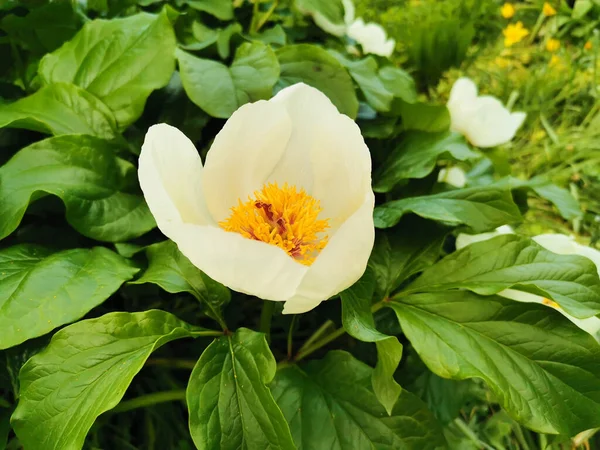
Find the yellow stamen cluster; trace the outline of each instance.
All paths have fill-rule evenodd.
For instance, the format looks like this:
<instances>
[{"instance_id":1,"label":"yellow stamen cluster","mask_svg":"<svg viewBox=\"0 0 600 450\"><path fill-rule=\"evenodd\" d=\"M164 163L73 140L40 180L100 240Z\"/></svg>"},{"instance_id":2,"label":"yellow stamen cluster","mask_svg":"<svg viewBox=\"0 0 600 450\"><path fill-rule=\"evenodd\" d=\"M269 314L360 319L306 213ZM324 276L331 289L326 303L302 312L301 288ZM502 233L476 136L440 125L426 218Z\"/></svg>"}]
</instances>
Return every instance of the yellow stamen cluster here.
<instances>
[{"instance_id":1,"label":"yellow stamen cluster","mask_svg":"<svg viewBox=\"0 0 600 450\"><path fill-rule=\"evenodd\" d=\"M319 220L318 216L322 210L318 200L308 194L304 190L285 184L280 188L276 183L265 185L245 202L238 200L238 205L232 208L230 217L219 224L224 230L238 233L247 238L268 243L281 248L297 261L306 265L311 265L320 251L327 245L328 237L322 234L328 227L328 219Z\"/></svg>"}]
</instances>

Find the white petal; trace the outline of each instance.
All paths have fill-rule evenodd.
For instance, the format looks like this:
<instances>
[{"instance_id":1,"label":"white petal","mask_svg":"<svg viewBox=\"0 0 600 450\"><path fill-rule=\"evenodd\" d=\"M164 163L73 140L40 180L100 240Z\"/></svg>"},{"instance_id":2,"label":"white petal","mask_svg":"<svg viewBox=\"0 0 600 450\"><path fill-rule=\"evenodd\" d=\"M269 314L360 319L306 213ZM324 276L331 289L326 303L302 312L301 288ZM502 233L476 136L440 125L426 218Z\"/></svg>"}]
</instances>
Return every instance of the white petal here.
<instances>
[{"instance_id":1,"label":"white petal","mask_svg":"<svg viewBox=\"0 0 600 450\"><path fill-rule=\"evenodd\" d=\"M297 84L277 94L273 100L284 105L293 122L293 132L287 150L268 181L286 182L304 187L309 193L319 200L323 211L319 217L329 219L330 232L334 232L340 225L362 205L365 193L371 189L371 165L370 154L359 129L355 122L346 116L339 113L328 97L318 90L304 84Z\"/></svg>"},{"instance_id":2,"label":"white petal","mask_svg":"<svg viewBox=\"0 0 600 450\"><path fill-rule=\"evenodd\" d=\"M573 254L583 256L591 260L596 266L600 276L600 251L584 245L577 243L573 237L560 234L544 234L533 237L533 239L539 244L548 250L558 254L568 255Z\"/></svg>"},{"instance_id":3,"label":"white petal","mask_svg":"<svg viewBox=\"0 0 600 450\"><path fill-rule=\"evenodd\" d=\"M344 20L346 24L346 25L350 25L354 20L355 16L355 8L354 4L352 0L342 0L342 3L344 7Z\"/></svg>"},{"instance_id":4,"label":"white petal","mask_svg":"<svg viewBox=\"0 0 600 450\"><path fill-rule=\"evenodd\" d=\"M466 173L459 167L452 167L448 169L441 169L438 175L438 182L442 182L458 188L461 188L465 186L467 182Z\"/></svg>"},{"instance_id":5,"label":"white petal","mask_svg":"<svg viewBox=\"0 0 600 450\"><path fill-rule=\"evenodd\" d=\"M385 30L381 25L373 23L364 24L366 23L360 18L352 23L348 28L347 35L353 39L361 45L365 53L371 53L383 56L390 56L394 49L395 43L392 39L388 40Z\"/></svg>"},{"instance_id":6,"label":"white petal","mask_svg":"<svg viewBox=\"0 0 600 450\"><path fill-rule=\"evenodd\" d=\"M238 233L228 232L213 226L199 226L187 224L172 227L171 237L177 244L181 252L197 267L210 277L234 290L268 300L280 301L290 298L295 292L301 280L309 268L297 262L281 249L273 245L245 238Z\"/></svg>"},{"instance_id":7,"label":"white petal","mask_svg":"<svg viewBox=\"0 0 600 450\"><path fill-rule=\"evenodd\" d=\"M291 301L287 301L284 303L283 314L299 314L307 312L313 309L319 305L323 301L311 299L298 296Z\"/></svg>"},{"instance_id":8,"label":"white petal","mask_svg":"<svg viewBox=\"0 0 600 450\"><path fill-rule=\"evenodd\" d=\"M474 243L484 241L495 237L500 235L509 234L514 234L514 230L509 225L504 225L491 232L472 235L462 233L457 236L455 245L457 250Z\"/></svg>"},{"instance_id":9,"label":"white petal","mask_svg":"<svg viewBox=\"0 0 600 450\"><path fill-rule=\"evenodd\" d=\"M145 199L159 227L164 234L169 236L169 226L173 223L180 223L209 224L213 222L204 202L201 182L202 174L202 163L199 154L191 141L176 128L165 124L151 126L146 135L139 159L139 165L138 176Z\"/></svg>"},{"instance_id":10,"label":"white petal","mask_svg":"<svg viewBox=\"0 0 600 450\"><path fill-rule=\"evenodd\" d=\"M298 310L306 311L307 305L314 304L329 298L354 284L364 273L374 242L374 229L373 218L374 196L372 191L366 194L363 204L337 231L331 238L327 246L323 249L302 280L294 297L287 300L284 312L290 312ZM293 306L297 302L299 306Z\"/></svg>"},{"instance_id":11,"label":"white petal","mask_svg":"<svg viewBox=\"0 0 600 450\"><path fill-rule=\"evenodd\" d=\"M203 181L203 186L208 207L215 221L219 222L229 217L231 207L236 206L239 200L246 201L248 197L261 188L274 169L284 153L291 135L291 121L285 109L277 102L269 101L258 101L241 107L230 117L223 128L217 135L206 157Z\"/></svg>"},{"instance_id":12,"label":"white petal","mask_svg":"<svg viewBox=\"0 0 600 450\"><path fill-rule=\"evenodd\" d=\"M463 105L472 103L477 97L478 92L477 87L471 79L464 77L460 78L454 83L450 93L448 104L449 109Z\"/></svg>"}]
</instances>

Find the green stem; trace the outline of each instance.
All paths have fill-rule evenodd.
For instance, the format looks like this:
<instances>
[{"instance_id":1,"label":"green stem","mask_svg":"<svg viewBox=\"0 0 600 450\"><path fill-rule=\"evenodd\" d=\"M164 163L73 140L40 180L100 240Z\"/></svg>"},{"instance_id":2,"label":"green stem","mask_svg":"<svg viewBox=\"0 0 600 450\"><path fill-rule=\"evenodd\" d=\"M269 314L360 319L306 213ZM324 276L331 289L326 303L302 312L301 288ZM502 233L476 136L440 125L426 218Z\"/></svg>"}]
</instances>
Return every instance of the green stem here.
<instances>
[{"instance_id":1,"label":"green stem","mask_svg":"<svg viewBox=\"0 0 600 450\"><path fill-rule=\"evenodd\" d=\"M177 359L163 358L153 358L147 360L146 365L155 366L163 366L174 369L180 369L191 370L196 366L196 361L192 360Z\"/></svg>"},{"instance_id":2,"label":"green stem","mask_svg":"<svg viewBox=\"0 0 600 450\"><path fill-rule=\"evenodd\" d=\"M268 20L276 8L278 4L278 0L274 0L271 6L262 16L258 21L255 32L258 33Z\"/></svg>"},{"instance_id":3,"label":"green stem","mask_svg":"<svg viewBox=\"0 0 600 450\"><path fill-rule=\"evenodd\" d=\"M223 335L224 333L223 331L207 330L203 331L195 331L191 332L192 336L195 337L219 337Z\"/></svg>"},{"instance_id":4,"label":"green stem","mask_svg":"<svg viewBox=\"0 0 600 450\"><path fill-rule=\"evenodd\" d=\"M537 36L540 30L545 18L545 15L541 12L537 20L533 30L530 36L528 42L527 40L528 45L531 45Z\"/></svg>"},{"instance_id":5,"label":"green stem","mask_svg":"<svg viewBox=\"0 0 600 450\"><path fill-rule=\"evenodd\" d=\"M334 326L334 321L328 320L323 324L308 338L304 344L300 347L299 352L301 352L306 348L319 339L330 327Z\"/></svg>"},{"instance_id":6,"label":"green stem","mask_svg":"<svg viewBox=\"0 0 600 450\"><path fill-rule=\"evenodd\" d=\"M530 448L524 435L523 432L522 428L518 425L514 428L515 437L516 435L517 440L523 449L524 450L530 450Z\"/></svg>"},{"instance_id":7,"label":"green stem","mask_svg":"<svg viewBox=\"0 0 600 450\"><path fill-rule=\"evenodd\" d=\"M291 320L287 338L287 358L289 361L292 357L293 349L293 336L294 330L298 316L299 315L294 315Z\"/></svg>"},{"instance_id":8,"label":"green stem","mask_svg":"<svg viewBox=\"0 0 600 450\"><path fill-rule=\"evenodd\" d=\"M261 314L260 321L259 330L266 335L267 342L271 343L270 342L270 338L271 322L274 311L276 305L274 301L264 300Z\"/></svg>"},{"instance_id":9,"label":"green stem","mask_svg":"<svg viewBox=\"0 0 600 450\"><path fill-rule=\"evenodd\" d=\"M108 412L113 413L120 413L130 411L136 409L143 408L157 404L162 403L181 400L185 400L186 396L186 390L174 390L170 391L158 392L141 396L127 401L122 402Z\"/></svg>"},{"instance_id":10,"label":"green stem","mask_svg":"<svg viewBox=\"0 0 600 450\"><path fill-rule=\"evenodd\" d=\"M483 448L487 450L494 450L494 448L488 445L484 442L480 440L474 432L468 426L464 421L457 417L454 422L461 431L462 431L464 435L480 448Z\"/></svg>"},{"instance_id":11,"label":"green stem","mask_svg":"<svg viewBox=\"0 0 600 450\"><path fill-rule=\"evenodd\" d=\"M347 332L344 328L339 328L330 334L319 340L312 345L298 352L298 353L294 359L296 362L301 360L315 351L326 345L341 336Z\"/></svg>"},{"instance_id":12,"label":"green stem","mask_svg":"<svg viewBox=\"0 0 600 450\"><path fill-rule=\"evenodd\" d=\"M260 0L252 0L254 1L252 18L251 20L250 27L250 34L253 34L257 32L258 21L260 12L260 9L259 4Z\"/></svg>"}]
</instances>

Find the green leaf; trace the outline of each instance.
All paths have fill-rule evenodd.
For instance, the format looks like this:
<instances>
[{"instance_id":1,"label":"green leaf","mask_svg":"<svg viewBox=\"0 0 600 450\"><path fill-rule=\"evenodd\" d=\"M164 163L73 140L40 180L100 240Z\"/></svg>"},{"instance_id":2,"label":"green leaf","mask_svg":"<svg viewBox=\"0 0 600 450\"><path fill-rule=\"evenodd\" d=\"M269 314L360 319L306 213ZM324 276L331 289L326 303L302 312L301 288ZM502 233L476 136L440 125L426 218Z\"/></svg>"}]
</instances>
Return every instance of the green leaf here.
<instances>
[{"instance_id":1,"label":"green leaf","mask_svg":"<svg viewBox=\"0 0 600 450\"><path fill-rule=\"evenodd\" d=\"M393 66L385 66L379 70L379 77L385 89L392 93L394 97L399 98L405 102L410 103L416 103L417 99L417 93L414 79L409 74L403 70Z\"/></svg>"},{"instance_id":2,"label":"green leaf","mask_svg":"<svg viewBox=\"0 0 600 450\"><path fill-rule=\"evenodd\" d=\"M371 387L372 369L343 351L333 351L328 353L324 359L279 370L271 387L274 396L289 424L298 450L317 450L327 448L343 450L367 449L412 450L442 450L446 446L440 425L417 397L404 389L390 417L376 398Z\"/></svg>"},{"instance_id":3,"label":"green leaf","mask_svg":"<svg viewBox=\"0 0 600 450\"><path fill-rule=\"evenodd\" d=\"M595 264L587 258L576 255L559 255L547 250L529 238L515 235L503 235L488 240L471 244L456 252L449 255L427 270L407 288L406 292L429 292L459 288L468 289L483 295L495 294L507 288L511 288L544 296L550 298L556 302L568 313L578 318L586 318L600 313L600 281Z\"/></svg>"},{"instance_id":4,"label":"green leaf","mask_svg":"<svg viewBox=\"0 0 600 450\"><path fill-rule=\"evenodd\" d=\"M146 360L154 350L169 342L179 338L219 334L192 327L171 314L158 310L135 313L114 312L95 319L85 320L66 327L55 334L47 348L30 359L22 368L20 374L21 387L19 403L12 417L12 425L23 447L39 450L74 450L83 448L85 436L97 417L118 404L135 375L140 371Z\"/></svg>"},{"instance_id":5,"label":"green leaf","mask_svg":"<svg viewBox=\"0 0 600 450\"><path fill-rule=\"evenodd\" d=\"M376 60L372 57L354 61L347 58L337 51L331 49L327 51L336 58L343 66L347 68L351 76L359 86L369 104L377 111L389 111L394 95L386 89L384 85L377 75L378 66Z\"/></svg>"},{"instance_id":6,"label":"green leaf","mask_svg":"<svg viewBox=\"0 0 600 450\"><path fill-rule=\"evenodd\" d=\"M347 26L344 21L344 15L345 9L342 0L293 0L297 9L304 14L311 15L316 24L321 28L326 31L337 36L343 36Z\"/></svg>"},{"instance_id":7,"label":"green leaf","mask_svg":"<svg viewBox=\"0 0 600 450\"><path fill-rule=\"evenodd\" d=\"M8 436L11 429L10 422L10 418L12 413L12 409L6 408L0 408L0 448L5 450L8 440Z\"/></svg>"},{"instance_id":8,"label":"green leaf","mask_svg":"<svg viewBox=\"0 0 600 450\"><path fill-rule=\"evenodd\" d=\"M411 197L389 202L375 208L374 214L375 226L379 228L388 228L397 224L404 215L410 212L422 217L455 226L463 224L469 227L477 233L489 231L505 224L520 222L522 218L509 190L505 189L475 187L467 189L459 189L421 197Z\"/></svg>"},{"instance_id":9,"label":"green leaf","mask_svg":"<svg viewBox=\"0 0 600 450\"><path fill-rule=\"evenodd\" d=\"M232 37L236 34L241 33L243 30L242 26L238 23L234 23L229 25L223 29L219 31L216 42L217 44L217 50L219 55L221 59L225 59L229 58L230 53L230 49Z\"/></svg>"},{"instance_id":10,"label":"green leaf","mask_svg":"<svg viewBox=\"0 0 600 450\"><path fill-rule=\"evenodd\" d=\"M198 58L180 50L176 52L179 65L181 78L186 93L193 102L212 116L222 118L227 118L242 105L249 102L270 98L274 86L279 76L279 65L274 52L266 45L260 42L243 43L238 49L233 62L230 68L219 62L213 60Z\"/></svg>"},{"instance_id":11,"label":"green leaf","mask_svg":"<svg viewBox=\"0 0 600 450\"><path fill-rule=\"evenodd\" d=\"M276 52L281 68L281 76L277 85L278 89L302 82L318 89L328 96L341 113L345 114L354 119L358 112L358 101L351 78L345 68L331 55L325 50L317 46L309 44L298 44L283 47Z\"/></svg>"},{"instance_id":12,"label":"green leaf","mask_svg":"<svg viewBox=\"0 0 600 450\"><path fill-rule=\"evenodd\" d=\"M405 130L415 130L431 132L441 132L448 131L450 124L450 116L446 105L437 105L425 103L409 103L402 100L398 100L394 102L392 109L394 113L401 116L402 120L402 125Z\"/></svg>"},{"instance_id":13,"label":"green leaf","mask_svg":"<svg viewBox=\"0 0 600 450\"><path fill-rule=\"evenodd\" d=\"M93 95L74 85L63 83L47 85L33 94L9 104L0 104L0 128L7 127L28 129L56 135L67 134L87 134L109 139L117 135L115 118L109 108Z\"/></svg>"},{"instance_id":14,"label":"green leaf","mask_svg":"<svg viewBox=\"0 0 600 450\"><path fill-rule=\"evenodd\" d=\"M0 215L4 218L0 225L0 238L4 238L17 228L30 202L42 192L60 197L65 204L67 221L80 233L93 239L114 242L127 240L141 235L155 227L155 222L139 190L135 167L130 163L117 157L113 146L106 141L89 136L65 135L40 141L21 150L0 168Z\"/></svg>"},{"instance_id":15,"label":"green leaf","mask_svg":"<svg viewBox=\"0 0 600 450\"><path fill-rule=\"evenodd\" d=\"M376 343L378 355L377 365L372 375L372 383L374 392L377 398L391 416L393 408L401 393L402 389L395 380L394 375L402 356L402 346L396 337L386 335L376 329L371 308L375 284L375 277L372 271L368 269L360 280L355 283L352 287L344 291L340 295L342 303L342 322L345 330L353 337L364 342L371 342Z\"/></svg>"},{"instance_id":16,"label":"green leaf","mask_svg":"<svg viewBox=\"0 0 600 450\"><path fill-rule=\"evenodd\" d=\"M124 128L135 121L142 113L147 98L153 90L163 87L167 84L174 70L175 35L165 9L159 15L140 13L129 17L107 20L98 19L87 23L73 39L54 52L45 56L40 63L39 74L46 83L62 82L73 83L85 89L100 99L113 111L120 129Z\"/></svg>"},{"instance_id":17,"label":"green leaf","mask_svg":"<svg viewBox=\"0 0 600 450\"><path fill-rule=\"evenodd\" d=\"M414 274L434 264L440 256L442 245L449 230L441 227L434 222L424 220L418 217L412 216L402 220L399 225L392 230L380 231L376 234L375 244L369 260L369 266L375 275L377 296L378 300L385 298L405 280Z\"/></svg>"},{"instance_id":18,"label":"green leaf","mask_svg":"<svg viewBox=\"0 0 600 450\"><path fill-rule=\"evenodd\" d=\"M226 328L222 313L222 307L229 303L231 295L229 289L210 278L191 263L178 249L174 242L168 240L147 247L146 252L149 262L148 267L141 277L131 283L136 284L153 283L170 293L188 292L198 299L207 310L208 315L219 322L222 327Z\"/></svg>"},{"instance_id":19,"label":"green leaf","mask_svg":"<svg viewBox=\"0 0 600 450\"><path fill-rule=\"evenodd\" d=\"M198 449L207 450L247 448L289 449L294 448L289 428L270 391L266 385L272 381L276 371L276 363L263 334L242 327L232 335L221 337L208 346L201 356L192 372L187 390L187 399L189 411L189 423L192 437Z\"/></svg>"},{"instance_id":20,"label":"green leaf","mask_svg":"<svg viewBox=\"0 0 600 450\"><path fill-rule=\"evenodd\" d=\"M234 18L233 11L233 4L232 0L184 0L184 3L197 10L204 11L216 17L221 20L230 20Z\"/></svg>"},{"instance_id":21,"label":"green leaf","mask_svg":"<svg viewBox=\"0 0 600 450\"><path fill-rule=\"evenodd\" d=\"M480 154L471 150L462 135L450 132L432 133L415 131L404 134L402 140L389 155L375 176L374 191L382 193L389 192L400 182L407 179L424 178L434 170L438 159L447 159L463 161L469 159L480 157Z\"/></svg>"},{"instance_id":22,"label":"green leaf","mask_svg":"<svg viewBox=\"0 0 600 450\"><path fill-rule=\"evenodd\" d=\"M500 403L514 419L537 432L556 433L572 436L581 431L600 426L600 347L593 337L582 331L557 312L543 305L517 302L496 296L484 297L465 291L417 294L399 298L389 303L398 316L403 331L423 360L432 371L445 378L463 379L477 377L486 382Z\"/></svg>"},{"instance_id":23,"label":"green leaf","mask_svg":"<svg viewBox=\"0 0 600 450\"><path fill-rule=\"evenodd\" d=\"M24 47L35 55L43 55L54 50L75 35L81 25L81 18L75 11L72 4L68 2L52 2L30 10L27 15L22 17L14 14L7 15L0 21L0 28L4 30L12 40L18 42Z\"/></svg>"},{"instance_id":24,"label":"green leaf","mask_svg":"<svg viewBox=\"0 0 600 450\"><path fill-rule=\"evenodd\" d=\"M53 254L45 248L28 244L24 244L0 250L0 329L4 330L0 337L0 350L14 346L34 337L41 336L57 327L81 318L94 307L100 304L116 291L122 283L132 278L139 271L125 259L111 251L101 247L67 250Z\"/></svg>"}]
</instances>

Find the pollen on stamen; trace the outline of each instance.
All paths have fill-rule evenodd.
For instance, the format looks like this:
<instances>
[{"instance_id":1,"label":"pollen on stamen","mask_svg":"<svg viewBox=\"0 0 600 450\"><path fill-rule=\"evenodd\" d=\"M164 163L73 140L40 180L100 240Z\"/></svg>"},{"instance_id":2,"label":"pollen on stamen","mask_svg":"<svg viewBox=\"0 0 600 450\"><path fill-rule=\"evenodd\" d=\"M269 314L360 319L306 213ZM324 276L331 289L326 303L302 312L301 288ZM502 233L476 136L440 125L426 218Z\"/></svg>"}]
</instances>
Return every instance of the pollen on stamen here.
<instances>
[{"instance_id":1,"label":"pollen on stamen","mask_svg":"<svg viewBox=\"0 0 600 450\"><path fill-rule=\"evenodd\" d=\"M305 265L311 265L321 251L327 244L329 236L323 235L324 231L329 228L328 219L318 219L322 210L319 201L301 189L285 184L281 188L275 183L267 183L246 201L238 200L238 205L231 208L231 216L218 224L225 230L238 233L247 238L268 243L281 248L297 261Z\"/></svg>"}]
</instances>

